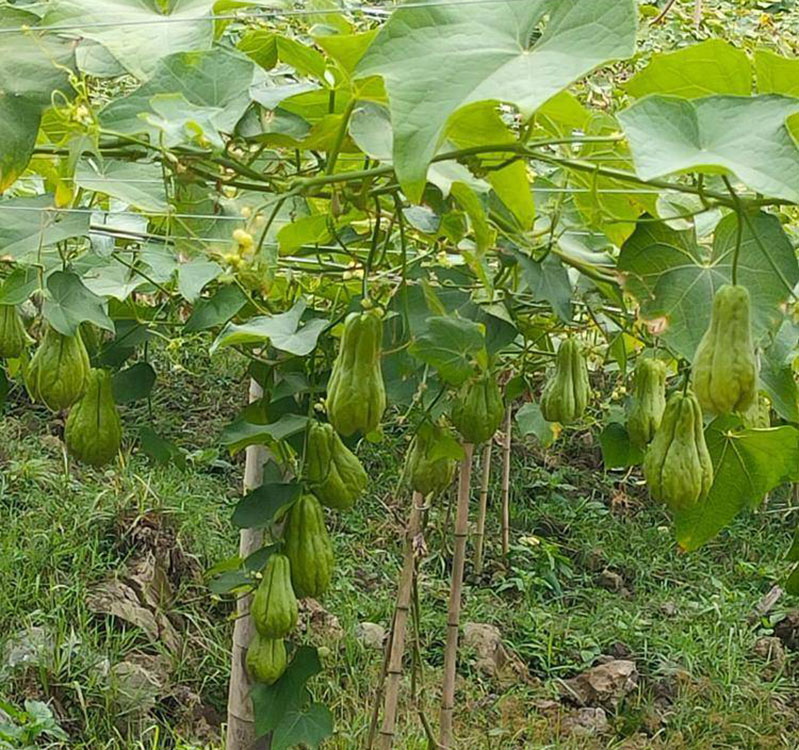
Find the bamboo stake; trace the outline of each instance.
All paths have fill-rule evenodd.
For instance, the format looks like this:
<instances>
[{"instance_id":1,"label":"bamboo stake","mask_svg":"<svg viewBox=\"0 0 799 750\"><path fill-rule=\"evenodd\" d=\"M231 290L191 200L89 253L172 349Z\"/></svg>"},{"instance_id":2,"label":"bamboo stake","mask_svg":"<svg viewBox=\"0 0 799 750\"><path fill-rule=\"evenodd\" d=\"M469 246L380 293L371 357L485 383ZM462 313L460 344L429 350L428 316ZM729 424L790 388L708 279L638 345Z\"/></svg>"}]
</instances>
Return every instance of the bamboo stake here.
<instances>
[{"instance_id":1,"label":"bamboo stake","mask_svg":"<svg viewBox=\"0 0 799 750\"><path fill-rule=\"evenodd\" d=\"M460 467L456 518L452 575L447 624L447 638L444 663L439 735L439 746L441 750L449 750L452 743L453 716L455 696L455 685L462 587L468 531L468 522L472 459L474 446L468 442L464 446L465 456Z\"/></svg>"},{"instance_id":2,"label":"bamboo stake","mask_svg":"<svg viewBox=\"0 0 799 750\"><path fill-rule=\"evenodd\" d=\"M411 597L415 566L415 556L414 541L421 531L424 508L424 498L420 493L414 492L412 498L412 505L406 533L404 560L399 582L392 634L385 692L383 721L380 731L379 746L380 750L388 750L392 749L395 733L396 716L405 645L408 615L411 607Z\"/></svg>"},{"instance_id":3,"label":"bamboo stake","mask_svg":"<svg viewBox=\"0 0 799 750\"><path fill-rule=\"evenodd\" d=\"M391 656L391 647L394 637L394 630L396 626L396 611L395 611L390 630L385 651L374 699L367 737L365 746L366 750L373 750L380 713L380 709L383 699L385 686L389 663Z\"/></svg>"},{"instance_id":4,"label":"bamboo stake","mask_svg":"<svg viewBox=\"0 0 799 750\"><path fill-rule=\"evenodd\" d=\"M694 21L695 29L699 29L701 25L703 12L702 4L702 0L695 0L694 17Z\"/></svg>"},{"instance_id":5,"label":"bamboo stake","mask_svg":"<svg viewBox=\"0 0 799 750\"><path fill-rule=\"evenodd\" d=\"M482 461L482 470L480 494L477 524L475 535L475 574L481 574L483 566L483 556L485 529L487 510L488 492L490 476L492 446L493 438L487 441L483 448Z\"/></svg>"},{"instance_id":6,"label":"bamboo stake","mask_svg":"<svg viewBox=\"0 0 799 750\"><path fill-rule=\"evenodd\" d=\"M507 559L509 552L510 526L510 484L512 421L512 407L509 405L506 410L503 447L502 502L502 550L503 558Z\"/></svg>"},{"instance_id":7,"label":"bamboo stake","mask_svg":"<svg viewBox=\"0 0 799 750\"><path fill-rule=\"evenodd\" d=\"M251 683L246 668L246 654L249 643L254 634L254 624L249 614L251 595L239 599L237 605L237 616L233 632L231 671L229 683L226 750L253 750L257 747L268 747L268 740L264 737L256 746L254 718L250 696ZM243 486L245 494L262 484L263 465L268 455L264 446L247 446ZM263 542L263 531L258 529L243 529L240 534L240 557L244 559L261 547ZM249 397L250 402L257 401L264 394L256 380L250 380Z\"/></svg>"}]
</instances>

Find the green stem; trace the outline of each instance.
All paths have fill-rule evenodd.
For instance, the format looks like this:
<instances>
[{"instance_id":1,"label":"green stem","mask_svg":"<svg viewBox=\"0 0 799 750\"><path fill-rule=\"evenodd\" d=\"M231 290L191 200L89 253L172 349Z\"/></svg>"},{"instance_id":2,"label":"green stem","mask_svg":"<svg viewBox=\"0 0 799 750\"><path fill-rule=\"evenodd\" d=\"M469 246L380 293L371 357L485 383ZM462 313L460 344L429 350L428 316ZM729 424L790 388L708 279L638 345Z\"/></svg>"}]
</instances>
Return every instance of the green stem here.
<instances>
[{"instance_id":1,"label":"green stem","mask_svg":"<svg viewBox=\"0 0 799 750\"><path fill-rule=\"evenodd\" d=\"M732 284L737 286L738 271L738 267L742 243L744 216L745 211L742 205L739 197L726 175L723 175L722 178L734 201L737 219L737 227L736 244L733 257L732 270Z\"/></svg>"},{"instance_id":2,"label":"green stem","mask_svg":"<svg viewBox=\"0 0 799 750\"><path fill-rule=\"evenodd\" d=\"M335 141L327 159L326 174L332 175L342 146L346 136L350 118L357 100L353 97L348 103L342 115L342 120Z\"/></svg>"}]
</instances>

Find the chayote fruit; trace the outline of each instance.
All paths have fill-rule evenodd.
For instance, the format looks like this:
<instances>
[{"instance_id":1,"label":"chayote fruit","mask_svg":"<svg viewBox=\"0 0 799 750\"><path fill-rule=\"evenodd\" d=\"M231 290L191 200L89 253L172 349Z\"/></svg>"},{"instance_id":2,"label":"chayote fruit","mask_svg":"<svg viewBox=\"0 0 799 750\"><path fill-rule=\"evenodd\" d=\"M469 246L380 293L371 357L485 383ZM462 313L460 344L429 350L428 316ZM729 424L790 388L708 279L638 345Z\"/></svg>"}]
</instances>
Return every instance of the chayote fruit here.
<instances>
[{"instance_id":1,"label":"chayote fruit","mask_svg":"<svg viewBox=\"0 0 799 750\"><path fill-rule=\"evenodd\" d=\"M277 681L285 672L287 664L287 656L284 642L282 638L267 638L256 631L247 649L246 662L247 670L250 676L254 681L270 685Z\"/></svg>"},{"instance_id":2,"label":"chayote fruit","mask_svg":"<svg viewBox=\"0 0 799 750\"><path fill-rule=\"evenodd\" d=\"M502 422L505 411L502 395L496 379L486 372L476 380L467 382L460 390L456 396L450 412L450 419L466 443L479 444L491 439Z\"/></svg>"},{"instance_id":3,"label":"chayote fruit","mask_svg":"<svg viewBox=\"0 0 799 750\"><path fill-rule=\"evenodd\" d=\"M665 393L666 371L665 364L660 360L640 358L636 366L634 378L635 388L627 423L628 434L633 445L640 449L644 449L651 441L660 425L666 403Z\"/></svg>"},{"instance_id":4,"label":"chayote fruit","mask_svg":"<svg viewBox=\"0 0 799 750\"><path fill-rule=\"evenodd\" d=\"M290 562L292 584L297 597L318 597L325 592L331 580L334 561L332 548L325 525L322 507L314 496L305 494L301 496L289 510L284 532L284 551Z\"/></svg>"},{"instance_id":5,"label":"chayote fruit","mask_svg":"<svg viewBox=\"0 0 799 750\"><path fill-rule=\"evenodd\" d=\"M560 346L556 356L556 371L544 388L540 404L542 414L547 421L566 425L575 422L584 414L591 393L586 362L579 341L568 337Z\"/></svg>"},{"instance_id":6,"label":"chayote fruit","mask_svg":"<svg viewBox=\"0 0 799 750\"><path fill-rule=\"evenodd\" d=\"M411 489L426 497L435 497L445 490L451 483L454 478L457 462L451 455L442 452L441 448L455 440L449 431L429 423L423 423L414 436L406 456L403 474L404 480Z\"/></svg>"},{"instance_id":7,"label":"chayote fruit","mask_svg":"<svg viewBox=\"0 0 799 750\"><path fill-rule=\"evenodd\" d=\"M713 482L713 467L704 437L702 411L696 396L690 389L687 393L675 392L668 400L660 426L646 453L644 464L644 475L653 498L663 502L673 511L683 511L690 508L708 494Z\"/></svg>"},{"instance_id":8,"label":"chayote fruit","mask_svg":"<svg viewBox=\"0 0 799 750\"><path fill-rule=\"evenodd\" d=\"M265 637L274 639L286 637L296 625L298 618L298 605L292 585L289 559L285 555L273 553L269 558L263 572L263 576L252 600L250 612L258 632Z\"/></svg>"},{"instance_id":9,"label":"chayote fruit","mask_svg":"<svg viewBox=\"0 0 799 750\"><path fill-rule=\"evenodd\" d=\"M71 409L66 422L64 437L69 453L82 462L94 466L101 466L111 461L117 454L121 445L122 429L121 422L113 396L111 374L101 369L91 369L88 378L88 385L84 394Z\"/></svg>"},{"instance_id":10,"label":"chayote fruit","mask_svg":"<svg viewBox=\"0 0 799 750\"><path fill-rule=\"evenodd\" d=\"M360 461L344 444L332 425L315 422L310 426L306 455L306 478L312 492L323 505L334 509L345 510L351 507L367 486L368 477Z\"/></svg>"},{"instance_id":11,"label":"chayote fruit","mask_svg":"<svg viewBox=\"0 0 799 750\"><path fill-rule=\"evenodd\" d=\"M693 387L702 407L709 411L719 414L746 411L755 399L757 380L757 362L752 338L750 312L750 298L748 290L742 286L722 285L715 294L711 322L696 351L692 369Z\"/></svg>"},{"instance_id":12,"label":"chayote fruit","mask_svg":"<svg viewBox=\"0 0 799 750\"><path fill-rule=\"evenodd\" d=\"M758 395L748 409L740 415L744 424L747 428L763 429L767 429L771 427L771 408L769 400L763 394Z\"/></svg>"},{"instance_id":13,"label":"chayote fruit","mask_svg":"<svg viewBox=\"0 0 799 750\"><path fill-rule=\"evenodd\" d=\"M42 340L28 367L26 382L32 398L45 404L50 410L57 411L69 407L79 399L85 391L88 383L90 367L89 357L79 332L72 336L65 336L49 326Z\"/></svg>"},{"instance_id":14,"label":"chayote fruit","mask_svg":"<svg viewBox=\"0 0 799 750\"><path fill-rule=\"evenodd\" d=\"M0 358L18 358L26 348L29 339L15 305L0 305Z\"/></svg>"},{"instance_id":15,"label":"chayote fruit","mask_svg":"<svg viewBox=\"0 0 799 750\"><path fill-rule=\"evenodd\" d=\"M327 389L327 412L330 423L341 435L349 436L358 431L364 434L377 430L386 406L386 397L381 368L382 318L375 310L361 313L352 313L346 318L339 351L333 366Z\"/></svg>"}]
</instances>

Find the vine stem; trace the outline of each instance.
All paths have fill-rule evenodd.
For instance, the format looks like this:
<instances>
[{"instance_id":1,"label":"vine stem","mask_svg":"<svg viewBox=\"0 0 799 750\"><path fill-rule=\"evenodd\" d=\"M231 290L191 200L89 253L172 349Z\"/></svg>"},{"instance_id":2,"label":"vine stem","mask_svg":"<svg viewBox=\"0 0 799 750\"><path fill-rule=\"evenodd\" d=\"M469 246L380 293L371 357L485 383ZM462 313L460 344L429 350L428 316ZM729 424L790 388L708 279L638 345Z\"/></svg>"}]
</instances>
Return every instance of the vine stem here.
<instances>
[{"instance_id":1,"label":"vine stem","mask_svg":"<svg viewBox=\"0 0 799 750\"><path fill-rule=\"evenodd\" d=\"M474 446L470 442L463 445L465 455L460 466L456 517L455 524L453 562L447 624L447 637L444 658L444 669L439 734L439 747L443 750L448 750L452 747L456 672L462 591L468 524L472 461Z\"/></svg>"},{"instance_id":2,"label":"vine stem","mask_svg":"<svg viewBox=\"0 0 799 750\"><path fill-rule=\"evenodd\" d=\"M737 219L737 228L736 245L734 250L732 268L732 284L737 286L738 268L743 235L744 211L740 198L727 177L723 175L723 180L735 203Z\"/></svg>"},{"instance_id":3,"label":"vine stem","mask_svg":"<svg viewBox=\"0 0 799 750\"><path fill-rule=\"evenodd\" d=\"M390 750L394 743L396 719L403 660L404 656L408 617L410 611L415 567L415 540L422 530L422 519L425 508L424 496L414 491L411 502L411 509L406 531L404 559L399 581L389 652L382 725L379 734L379 750ZM373 747L370 740L368 748Z\"/></svg>"},{"instance_id":4,"label":"vine stem","mask_svg":"<svg viewBox=\"0 0 799 750\"><path fill-rule=\"evenodd\" d=\"M503 460L501 499L502 552L503 557L506 561L509 554L510 526L510 480L512 425L512 406L508 405L505 417L503 448L502 454Z\"/></svg>"},{"instance_id":5,"label":"vine stem","mask_svg":"<svg viewBox=\"0 0 799 750\"><path fill-rule=\"evenodd\" d=\"M479 575L482 572L485 530L485 524L487 512L488 491L489 487L493 437L484 444L481 465L482 470L481 475L481 482L477 524L474 536L475 556L475 573Z\"/></svg>"},{"instance_id":6,"label":"vine stem","mask_svg":"<svg viewBox=\"0 0 799 750\"><path fill-rule=\"evenodd\" d=\"M266 738L256 743L253 709L250 697L251 683L246 668L246 655L248 646L255 633L254 623L249 613L252 594L238 598L237 615L233 632L231 674L229 683L226 750L254 750L269 746ZM267 457L266 447L252 444L246 448L246 456L243 487L245 494L262 484L264 463ZM263 531L259 529L243 529L240 533L240 558L245 559L263 545ZM254 402L263 397L263 390L255 380L250 380L249 401Z\"/></svg>"}]
</instances>

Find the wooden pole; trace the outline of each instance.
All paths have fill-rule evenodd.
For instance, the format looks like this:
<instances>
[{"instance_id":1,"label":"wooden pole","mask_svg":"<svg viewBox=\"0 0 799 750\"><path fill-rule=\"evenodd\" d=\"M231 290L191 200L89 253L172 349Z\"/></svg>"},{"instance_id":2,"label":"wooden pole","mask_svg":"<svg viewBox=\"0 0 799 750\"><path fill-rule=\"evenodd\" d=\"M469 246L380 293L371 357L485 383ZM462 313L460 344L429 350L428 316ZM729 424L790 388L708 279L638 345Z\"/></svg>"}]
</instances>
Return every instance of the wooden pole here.
<instances>
[{"instance_id":1,"label":"wooden pole","mask_svg":"<svg viewBox=\"0 0 799 750\"><path fill-rule=\"evenodd\" d=\"M478 574L482 573L485 530L485 526L487 511L488 492L490 477L492 446L493 438L487 441L483 448L481 484L477 523L475 535L475 573Z\"/></svg>"},{"instance_id":2,"label":"wooden pole","mask_svg":"<svg viewBox=\"0 0 799 750\"><path fill-rule=\"evenodd\" d=\"M229 685L226 750L252 750L269 746L266 737L256 744L254 719L250 694L251 684L246 668L246 654L249 643L254 634L254 624L249 614L251 595L239 599L237 605L237 616L233 632L231 671ZM246 494L262 484L263 466L268 454L264 446L247 446L243 486ZM239 555L243 560L263 545L263 531L258 529L243 529L240 534ZM257 401L264 394L256 380L251 380L249 388L249 402Z\"/></svg>"},{"instance_id":3,"label":"wooden pole","mask_svg":"<svg viewBox=\"0 0 799 750\"><path fill-rule=\"evenodd\" d=\"M512 424L512 407L508 406L506 412L504 430L503 453L502 494L501 493L502 550L503 558L507 558L509 551L510 527L510 484L511 452Z\"/></svg>"},{"instance_id":4,"label":"wooden pole","mask_svg":"<svg viewBox=\"0 0 799 750\"><path fill-rule=\"evenodd\" d=\"M404 560L399 582L390 647L384 705L383 720L379 735L379 750L390 750L394 743L396 716L405 646L408 616L411 605L411 598L415 567L415 556L414 541L421 531L423 511L425 507L424 498L420 493L414 492L412 497L411 508L406 534Z\"/></svg>"},{"instance_id":5,"label":"wooden pole","mask_svg":"<svg viewBox=\"0 0 799 750\"><path fill-rule=\"evenodd\" d=\"M455 526L453 563L447 625L447 637L444 661L444 670L440 718L439 741L439 750L449 750L452 744L453 734L453 717L455 698L455 688L459 627L466 545L468 534L468 523L472 460L474 445L464 444L465 456L460 466L457 506Z\"/></svg>"}]
</instances>

